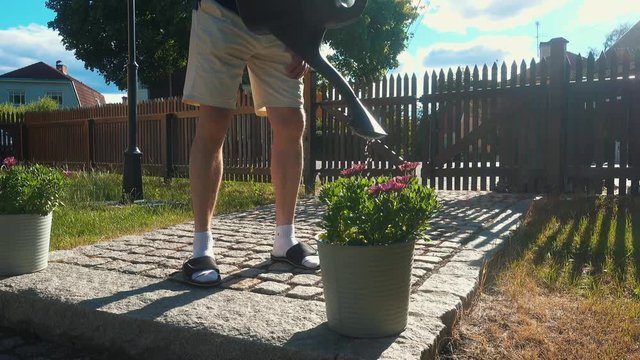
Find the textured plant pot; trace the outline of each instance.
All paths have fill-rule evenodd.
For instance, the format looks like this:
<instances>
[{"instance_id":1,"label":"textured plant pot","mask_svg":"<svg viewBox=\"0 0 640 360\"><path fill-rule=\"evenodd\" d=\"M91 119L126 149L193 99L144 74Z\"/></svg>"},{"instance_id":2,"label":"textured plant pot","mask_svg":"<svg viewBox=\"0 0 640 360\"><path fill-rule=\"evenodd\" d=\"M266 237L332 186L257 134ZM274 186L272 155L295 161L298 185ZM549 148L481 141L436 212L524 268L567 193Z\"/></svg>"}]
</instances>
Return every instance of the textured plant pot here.
<instances>
[{"instance_id":1,"label":"textured plant pot","mask_svg":"<svg viewBox=\"0 0 640 360\"><path fill-rule=\"evenodd\" d=\"M45 269L48 264L48 260L52 215L50 212L47 216L31 215L0 215L0 276L9 276L35 272Z\"/></svg>"},{"instance_id":2,"label":"textured plant pot","mask_svg":"<svg viewBox=\"0 0 640 360\"><path fill-rule=\"evenodd\" d=\"M333 245L318 240L318 245L325 302L329 328L345 336L367 338L391 336L399 334L406 328L408 311L414 245L415 241L385 246L349 246Z\"/></svg>"}]
</instances>

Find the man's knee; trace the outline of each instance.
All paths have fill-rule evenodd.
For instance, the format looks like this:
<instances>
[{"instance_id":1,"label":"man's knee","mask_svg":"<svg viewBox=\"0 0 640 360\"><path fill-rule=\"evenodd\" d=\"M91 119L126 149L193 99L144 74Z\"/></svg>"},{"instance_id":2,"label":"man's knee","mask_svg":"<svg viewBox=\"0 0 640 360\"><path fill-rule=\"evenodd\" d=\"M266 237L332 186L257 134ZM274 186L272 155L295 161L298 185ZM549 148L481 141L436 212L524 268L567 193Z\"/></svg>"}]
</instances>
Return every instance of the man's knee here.
<instances>
[{"instance_id":1,"label":"man's knee","mask_svg":"<svg viewBox=\"0 0 640 360\"><path fill-rule=\"evenodd\" d=\"M212 146L221 146L224 141L226 134L233 117L233 110L224 108L201 105L199 113L199 119L196 131L196 137Z\"/></svg>"},{"instance_id":2,"label":"man's knee","mask_svg":"<svg viewBox=\"0 0 640 360\"><path fill-rule=\"evenodd\" d=\"M305 116L302 109L281 107L283 108L268 108L268 116L275 136L279 136L289 138L301 138L304 132L305 122Z\"/></svg>"}]
</instances>

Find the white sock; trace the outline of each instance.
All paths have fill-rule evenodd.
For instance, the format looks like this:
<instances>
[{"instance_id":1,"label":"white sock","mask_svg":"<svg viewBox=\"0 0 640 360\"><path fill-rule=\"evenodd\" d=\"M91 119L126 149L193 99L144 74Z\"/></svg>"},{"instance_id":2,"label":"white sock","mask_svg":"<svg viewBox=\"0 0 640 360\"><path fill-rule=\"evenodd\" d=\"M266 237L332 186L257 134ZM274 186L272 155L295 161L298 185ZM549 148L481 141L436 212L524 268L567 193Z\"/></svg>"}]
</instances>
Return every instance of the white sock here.
<instances>
[{"instance_id":1,"label":"white sock","mask_svg":"<svg viewBox=\"0 0 640 360\"><path fill-rule=\"evenodd\" d=\"M210 230L205 232L194 232L193 251L193 257L195 258L205 256L209 256L214 257L213 247L215 243L213 239ZM211 270L205 270L203 271L195 272L192 276L192 280L202 282L214 281L218 279L218 272Z\"/></svg>"},{"instance_id":2,"label":"white sock","mask_svg":"<svg viewBox=\"0 0 640 360\"><path fill-rule=\"evenodd\" d=\"M284 257L288 249L299 243L295 236L295 229L294 225L280 225L276 226L273 249L272 254L277 257ZM302 264L306 267L312 268L316 268L319 264L319 257L314 255L315 256L308 256L303 259Z\"/></svg>"}]
</instances>

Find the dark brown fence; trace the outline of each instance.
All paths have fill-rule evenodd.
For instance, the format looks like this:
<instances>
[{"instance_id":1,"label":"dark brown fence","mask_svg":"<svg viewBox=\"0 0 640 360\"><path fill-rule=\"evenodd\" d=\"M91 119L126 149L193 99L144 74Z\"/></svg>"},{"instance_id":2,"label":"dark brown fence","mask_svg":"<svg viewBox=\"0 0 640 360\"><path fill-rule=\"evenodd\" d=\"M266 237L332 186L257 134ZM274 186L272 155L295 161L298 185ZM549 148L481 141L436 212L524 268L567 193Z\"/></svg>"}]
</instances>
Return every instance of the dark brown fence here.
<instances>
[{"instance_id":1,"label":"dark brown fence","mask_svg":"<svg viewBox=\"0 0 640 360\"><path fill-rule=\"evenodd\" d=\"M566 40L560 38L551 40L550 56L544 60L449 70L424 74L420 88L416 75L390 76L378 81L360 81L354 87L359 97L390 134L380 143L369 143L351 134L346 124L348 109L331 85L316 86L318 79L307 77L305 90L308 131L305 137L304 185L310 190L318 177L324 181L334 179L341 170L356 162L367 161L374 172L386 172L403 159L422 163L421 175L424 182L438 189L461 190L490 190L522 192L638 193L640 185L640 55L621 52L597 58L567 57ZM27 114L25 119L0 117L0 150L34 161L88 168L105 168L120 170L125 149L127 110L126 105L110 105L97 108ZM146 173L168 177L186 176L190 149L198 116L196 108L181 103L180 98L139 103L139 141ZM227 135L224 149L225 179L269 181L271 130L267 120L254 115L250 96L239 92L237 117Z\"/></svg>"},{"instance_id":2,"label":"dark brown fence","mask_svg":"<svg viewBox=\"0 0 640 360\"><path fill-rule=\"evenodd\" d=\"M0 160L10 156L21 158L25 157L23 153L25 145L23 141L24 137L24 114L16 113L0 113Z\"/></svg>"},{"instance_id":3,"label":"dark brown fence","mask_svg":"<svg viewBox=\"0 0 640 360\"><path fill-rule=\"evenodd\" d=\"M95 168L119 171L122 167L126 138L128 116L126 104L114 104L101 107L26 114L27 139L29 143L27 159L36 162L82 168ZM179 98L143 102L138 105L138 144L143 153L142 164L146 174L169 177L187 175L189 153L195 130L198 115L197 108L182 103ZM231 127L226 138L224 155L225 179L269 181L270 129L265 118L256 118L250 96L240 93L236 120Z\"/></svg>"}]
</instances>

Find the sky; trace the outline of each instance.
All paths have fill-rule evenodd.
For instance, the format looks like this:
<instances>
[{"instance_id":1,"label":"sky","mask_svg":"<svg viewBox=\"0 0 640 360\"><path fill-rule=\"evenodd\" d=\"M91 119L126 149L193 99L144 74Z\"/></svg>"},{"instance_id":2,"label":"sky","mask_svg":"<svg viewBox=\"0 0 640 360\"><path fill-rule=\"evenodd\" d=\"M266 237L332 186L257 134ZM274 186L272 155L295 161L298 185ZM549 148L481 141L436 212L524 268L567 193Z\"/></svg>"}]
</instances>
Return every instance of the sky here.
<instances>
[{"instance_id":1,"label":"sky","mask_svg":"<svg viewBox=\"0 0 640 360\"><path fill-rule=\"evenodd\" d=\"M630 0L609 0L605 2L592 0L413 0L421 9L420 17L409 27L413 35L406 50L399 57L400 67L392 73L416 73L419 80L424 72L452 67L491 64L495 61L507 62L537 59L537 35L540 42L557 37L568 39L567 50L585 54L591 48L602 48L606 35L622 23L636 24L640 19L640 1ZM75 58L73 53L65 49L58 34L46 26L55 17L55 13L45 7L45 0L0 0L0 74L41 61L54 66L58 59L68 66L69 74L105 95L108 101L121 102L121 96L116 86L107 84L99 74L85 69L83 62Z\"/></svg>"}]
</instances>

